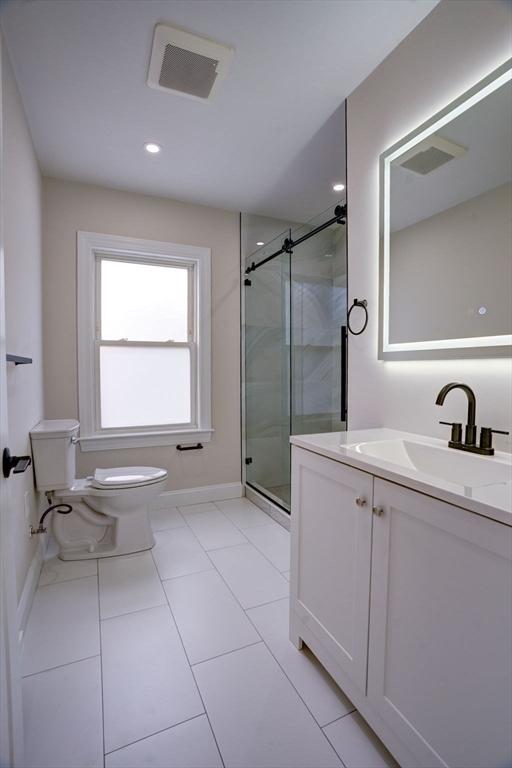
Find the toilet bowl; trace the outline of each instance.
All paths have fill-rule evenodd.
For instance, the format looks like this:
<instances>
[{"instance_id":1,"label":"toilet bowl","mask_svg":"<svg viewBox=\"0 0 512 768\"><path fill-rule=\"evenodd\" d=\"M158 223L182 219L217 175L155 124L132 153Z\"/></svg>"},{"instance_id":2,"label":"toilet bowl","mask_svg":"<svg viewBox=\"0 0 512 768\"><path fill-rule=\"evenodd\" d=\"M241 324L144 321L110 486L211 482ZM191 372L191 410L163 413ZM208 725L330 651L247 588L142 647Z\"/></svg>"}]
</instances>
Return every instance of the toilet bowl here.
<instances>
[{"instance_id":1,"label":"toilet bowl","mask_svg":"<svg viewBox=\"0 0 512 768\"><path fill-rule=\"evenodd\" d=\"M41 422L30 432L37 489L50 494L53 503L66 503L72 506L72 513L64 515L53 512L52 530L59 547L59 557L64 560L75 560L122 555L149 549L155 544L149 520L149 511L153 502L166 486L167 473L164 469L152 467L126 467L95 470L93 475L83 479L75 479L75 454L79 423L73 420L46 420Z\"/></svg>"}]
</instances>

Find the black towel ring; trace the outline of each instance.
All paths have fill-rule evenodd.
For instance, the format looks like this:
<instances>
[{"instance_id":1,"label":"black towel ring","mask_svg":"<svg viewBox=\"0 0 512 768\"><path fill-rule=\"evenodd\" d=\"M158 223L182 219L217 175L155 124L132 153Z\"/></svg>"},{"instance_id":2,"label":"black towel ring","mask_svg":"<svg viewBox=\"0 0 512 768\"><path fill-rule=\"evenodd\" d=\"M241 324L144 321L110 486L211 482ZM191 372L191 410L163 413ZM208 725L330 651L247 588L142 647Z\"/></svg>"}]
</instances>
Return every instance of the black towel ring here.
<instances>
[{"instance_id":1,"label":"black towel ring","mask_svg":"<svg viewBox=\"0 0 512 768\"><path fill-rule=\"evenodd\" d=\"M365 331L368 324L369 316L368 317L367 301L366 299L362 300L355 298L348 312L347 318L347 322L348 330L354 335L360 335ZM352 311L356 307L360 307L364 310L365 314L365 320L362 328L358 331L353 331L350 325L350 316Z\"/></svg>"}]
</instances>

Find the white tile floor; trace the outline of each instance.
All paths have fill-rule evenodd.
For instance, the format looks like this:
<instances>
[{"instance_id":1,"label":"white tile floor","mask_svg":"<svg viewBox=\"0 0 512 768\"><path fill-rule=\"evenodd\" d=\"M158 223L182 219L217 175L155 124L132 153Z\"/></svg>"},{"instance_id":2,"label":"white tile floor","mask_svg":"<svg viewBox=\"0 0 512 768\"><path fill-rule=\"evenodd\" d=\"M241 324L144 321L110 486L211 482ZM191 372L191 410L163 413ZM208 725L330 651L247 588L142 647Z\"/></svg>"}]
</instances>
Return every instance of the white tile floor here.
<instances>
[{"instance_id":1,"label":"white tile floor","mask_svg":"<svg viewBox=\"0 0 512 768\"><path fill-rule=\"evenodd\" d=\"M289 534L245 498L153 512L152 519L157 544L151 552L97 561L63 563L53 557L45 563L25 634L23 655L26 765L48 768L143 768L148 765L163 768L289 768L333 766L352 768L383 768L397 765L308 649L300 652L288 641Z\"/></svg>"}]
</instances>

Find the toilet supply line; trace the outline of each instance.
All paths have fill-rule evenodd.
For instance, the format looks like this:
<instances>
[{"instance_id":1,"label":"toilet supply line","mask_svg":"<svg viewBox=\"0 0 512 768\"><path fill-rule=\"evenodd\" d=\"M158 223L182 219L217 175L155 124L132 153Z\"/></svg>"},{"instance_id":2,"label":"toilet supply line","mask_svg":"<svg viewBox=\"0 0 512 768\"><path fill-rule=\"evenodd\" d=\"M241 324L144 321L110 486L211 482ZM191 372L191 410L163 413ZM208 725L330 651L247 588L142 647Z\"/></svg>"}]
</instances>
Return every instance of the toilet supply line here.
<instances>
[{"instance_id":1,"label":"toilet supply line","mask_svg":"<svg viewBox=\"0 0 512 768\"><path fill-rule=\"evenodd\" d=\"M37 529L30 525L30 536L31 536L47 532L47 528L43 526L44 519L50 512L54 511L60 514L68 514L72 512L73 508L72 506L66 503L58 503L50 506L45 510L41 516Z\"/></svg>"}]
</instances>

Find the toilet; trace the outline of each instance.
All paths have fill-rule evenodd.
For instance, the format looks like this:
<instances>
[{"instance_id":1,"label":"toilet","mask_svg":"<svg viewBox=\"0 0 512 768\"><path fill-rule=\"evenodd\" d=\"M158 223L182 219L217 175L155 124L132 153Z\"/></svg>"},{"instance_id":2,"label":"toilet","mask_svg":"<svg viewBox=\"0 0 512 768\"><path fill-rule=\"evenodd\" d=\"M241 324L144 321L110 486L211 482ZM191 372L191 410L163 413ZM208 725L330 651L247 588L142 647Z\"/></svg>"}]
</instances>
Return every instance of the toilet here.
<instances>
[{"instance_id":1,"label":"toilet","mask_svg":"<svg viewBox=\"0 0 512 768\"><path fill-rule=\"evenodd\" d=\"M59 557L63 560L76 560L115 556L146 550L154 546L154 539L149 520L149 512L152 503L165 488L167 480L167 471L161 468L136 466L107 469L96 469L93 475L82 479L76 479L76 445L78 441L79 421L67 420L42 420L30 433L37 490L48 493L52 504L63 503L71 505L73 509L70 514L53 513L52 530L59 547Z\"/></svg>"}]
</instances>

